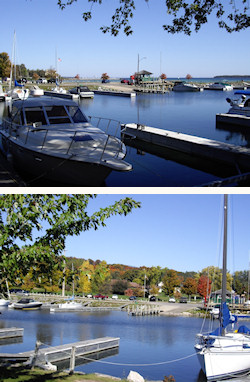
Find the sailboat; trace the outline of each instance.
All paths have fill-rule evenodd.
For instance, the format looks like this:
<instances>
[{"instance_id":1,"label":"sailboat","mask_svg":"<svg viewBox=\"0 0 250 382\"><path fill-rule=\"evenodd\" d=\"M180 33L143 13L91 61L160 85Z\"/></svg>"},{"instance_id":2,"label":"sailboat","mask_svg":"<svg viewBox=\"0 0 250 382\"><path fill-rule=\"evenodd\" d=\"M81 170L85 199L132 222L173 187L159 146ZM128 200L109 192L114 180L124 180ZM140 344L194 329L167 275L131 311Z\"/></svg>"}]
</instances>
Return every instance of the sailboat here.
<instances>
[{"instance_id":1,"label":"sailboat","mask_svg":"<svg viewBox=\"0 0 250 382\"><path fill-rule=\"evenodd\" d=\"M245 373L250 370L250 331L246 326L241 326L236 330L230 329L231 324L230 313L226 303L226 283L227 261L227 229L228 207L228 196L224 195L224 227L223 250L223 262L222 285L222 300L220 310L220 325L214 332L206 334L197 334L198 342L195 346L195 349L202 369L205 374L208 381L216 381Z\"/></svg>"},{"instance_id":2,"label":"sailboat","mask_svg":"<svg viewBox=\"0 0 250 382\"><path fill-rule=\"evenodd\" d=\"M8 93L7 91L7 96L14 100L17 99L21 99L23 100L28 98L29 94L29 89L24 89L22 85L16 80L16 33L14 30L14 36L12 52L12 61L11 65L10 82L10 87ZM13 73L13 61L14 63L14 87L12 87Z\"/></svg>"}]
</instances>

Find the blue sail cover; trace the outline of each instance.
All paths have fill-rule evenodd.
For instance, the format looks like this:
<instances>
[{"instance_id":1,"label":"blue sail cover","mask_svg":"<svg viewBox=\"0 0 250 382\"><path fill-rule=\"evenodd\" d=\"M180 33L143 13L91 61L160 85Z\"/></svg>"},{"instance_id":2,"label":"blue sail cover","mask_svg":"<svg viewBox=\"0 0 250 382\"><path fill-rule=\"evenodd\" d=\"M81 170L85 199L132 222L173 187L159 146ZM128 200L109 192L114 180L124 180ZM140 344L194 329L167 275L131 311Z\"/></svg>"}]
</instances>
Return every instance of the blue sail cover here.
<instances>
[{"instance_id":1,"label":"blue sail cover","mask_svg":"<svg viewBox=\"0 0 250 382\"><path fill-rule=\"evenodd\" d=\"M14 85L15 83L15 88L17 86L22 87L23 85L17 82L17 81L16 79Z\"/></svg>"},{"instance_id":2,"label":"blue sail cover","mask_svg":"<svg viewBox=\"0 0 250 382\"><path fill-rule=\"evenodd\" d=\"M226 328L228 324L233 323L235 323L237 321L237 317L231 315L228 307L226 303L225 301L220 308L220 313L219 317L221 326L222 328Z\"/></svg>"},{"instance_id":3,"label":"blue sail cover","mask_svg":"<svg viewBox=\"0 0 250 382\"><path fill-rule=\"evenodd\" d=\"M233 93L235 94L239 94L250 95L250 90L238 90Z\"/></svg>"}]
</instances>

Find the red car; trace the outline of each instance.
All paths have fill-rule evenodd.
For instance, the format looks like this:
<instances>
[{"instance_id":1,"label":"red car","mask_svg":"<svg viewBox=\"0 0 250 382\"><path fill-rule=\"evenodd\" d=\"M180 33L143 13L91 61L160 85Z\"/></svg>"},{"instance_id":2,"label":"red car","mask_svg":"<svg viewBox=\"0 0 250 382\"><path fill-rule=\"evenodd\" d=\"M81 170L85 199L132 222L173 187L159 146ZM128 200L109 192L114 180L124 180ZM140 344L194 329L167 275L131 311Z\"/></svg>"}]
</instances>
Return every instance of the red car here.
<instances>
[{"instance_id":1,"label":"red car","mask_svg":"<svg viewBox=\"0 0 250 382\"><path fill-rule=\"evenodd\" d=\"M126 79L122 79L121 82L122 83L130 85L133 83L131 81Z\"/></svg>"},{"instance_id":2,"label":"red car","mask_svg":"<svg viewBox=\"0 0 250 382\"><path fill-rule=\"evenodd\" d=\"M94 296L94 299L102 299L102 300L107 298L109 297L101 294L98 294Z\"/></svg>"}]
</instances>

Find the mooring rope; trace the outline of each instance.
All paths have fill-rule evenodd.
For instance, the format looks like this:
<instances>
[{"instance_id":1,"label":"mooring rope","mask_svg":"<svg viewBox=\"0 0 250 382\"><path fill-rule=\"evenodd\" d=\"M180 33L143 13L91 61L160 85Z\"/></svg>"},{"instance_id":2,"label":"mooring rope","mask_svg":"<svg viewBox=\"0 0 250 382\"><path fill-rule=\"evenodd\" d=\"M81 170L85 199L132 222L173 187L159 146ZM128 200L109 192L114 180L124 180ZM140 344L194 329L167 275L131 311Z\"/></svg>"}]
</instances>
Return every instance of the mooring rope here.
<instances>
[{"instance_id":1,"label":"mooring rope","mask_svg":"<svg viewBox=\"0 0 250 382\"><path fill-rule=\"evenodd\" d=\"M193 354L178 358L172 360L159 362L146 364L142 364L126 363L119 363L107 361L98 360L94 359L84 356L80 355L76 355L76 358L82 358L88 361L101 363L110 365L119 366L138 366L136 367L143 366L156 366L161 365L168 364L185 360L186 359L188 359L196 355L196 353L193 353ZM44 345L49 348L53 348L54 347L41 342L41 345ZM62 352L68 355L69 355L69 350L62 350Z\"/></svg>"}]
</instances>

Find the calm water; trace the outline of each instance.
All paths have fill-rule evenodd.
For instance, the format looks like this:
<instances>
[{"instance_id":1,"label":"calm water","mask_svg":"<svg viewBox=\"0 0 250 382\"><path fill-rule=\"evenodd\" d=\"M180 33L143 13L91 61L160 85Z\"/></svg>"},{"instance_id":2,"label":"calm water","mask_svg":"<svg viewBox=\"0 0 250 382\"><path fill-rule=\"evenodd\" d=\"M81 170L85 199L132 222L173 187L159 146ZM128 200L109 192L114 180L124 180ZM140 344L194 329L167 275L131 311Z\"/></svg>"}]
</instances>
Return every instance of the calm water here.
<instances>
[{"instance_id":1,"label":"calm water","mask_svg":"<svg viewBox=\"0 0 250 382\"><path fill-rule=\"evenodd\" d=\"M165 375L174 375L176 381L197 382L200 369L196 356L175 362L167 363L194 354L194 346L195 335L201 327L201 320L196 318L144 317L130 317L125 312L89 313L50 313L44 310L31 312L8 310L4 310L1 316L0 327L24 327L24 333L23 344L1 345L0 352L17 352L34 349L36 339L48 345L54 345L107 336L120 337L119 354L103 359L99 362L78 366L77 369L86 372L98 372L105 373L119 377L126 377L130 370L138 371L145 378L153 380L163 380ZM133 366L137 364L147 364L162 363L154 366ZM123 364L132 364L127 367Z\"/></svg>"},{"instance_id":2,"label":"calm water","mask_svg":"<svg viewBox=\"0 0 250 382\"><path fill-rule=\"evenodd\" d=\"M155 127L184 133L239 145L250 147L250 133L238 130L230 131L226 129L216 129L215 117L216 113L227 112L229 108L226 98L235 98L234 92L210 91L204 91L195 93L180 93L172 92L164 94L140 94L133 98L99 95L95 95L94 99L80 101L80 107L87 116L95 116L114 119L124 123L136 122ZM144 147L133 147L133 140L127 143L127 155L126 160L133 164L133 172L123 173L112 172L106 180L105 186L197 186L209 183L222 177L232 175L225 173L225 169L221 169L216 166L212 166L206 161L190 159L183 155L165 150L160 158ZM4 104L0 104L0 119Z\"/></svg>"},{"instance_id":3,"label":"calm water","mask_svg":"<svg viewBox=\"0 0 250 382\"><path fill-rule=\"evenodd\" d=\"M45 310L31 312L10 310L2 310L0 324L1 328L17 326L24 328L23 343L8 345L1 345L0 352L12 352L12 353L34 349L36 340L48 345L55 345L108 336L120 338L120 345L118 355L104 358L98 362L77 366L76 370L87 372L98 372L126 378L130 370L136 371L149 380L163 380L164 376L174 375L177 382L205 382L204 374L200 372L200 367L194 352L195 335L199 332L202 324L202 319L196 318L153 316L136 317L128 316L126 312L78 313L50 313ZM141 364L146 366L135 366Z\"/></svg>"}]
</instances>

